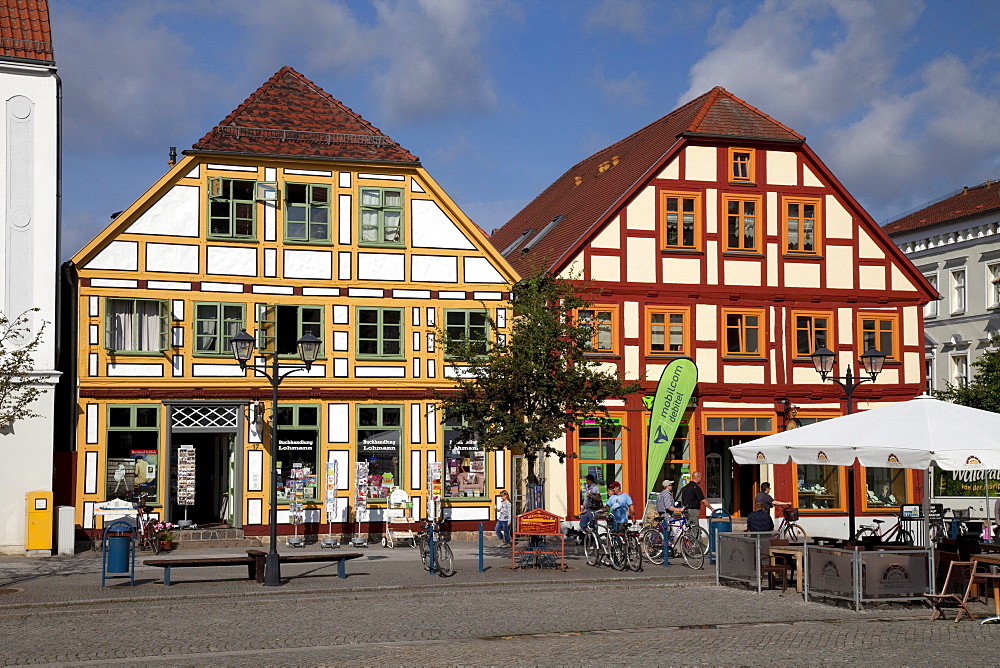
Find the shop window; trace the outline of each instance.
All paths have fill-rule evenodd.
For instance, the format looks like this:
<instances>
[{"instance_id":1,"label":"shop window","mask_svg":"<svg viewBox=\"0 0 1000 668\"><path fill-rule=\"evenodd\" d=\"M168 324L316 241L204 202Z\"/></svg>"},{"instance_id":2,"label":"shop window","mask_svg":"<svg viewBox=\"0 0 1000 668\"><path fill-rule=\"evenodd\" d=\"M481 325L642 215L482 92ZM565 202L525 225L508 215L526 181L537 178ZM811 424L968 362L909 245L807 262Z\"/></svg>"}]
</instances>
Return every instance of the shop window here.
<instances>
[{"instance_id":1,"label":"shop window","mask_svg":"<svg viewBox=\"0 0 1000 668\"><path fill-rule=\"evenodd\" d=\"M317 469L319 458L319 405L280 405L277 413L278 436L276 468L278 473L277 490L280 503L288 503L296 483L302 486L302 501L308 502L317 500Z\"/></svg>"},{"instance_id":2,"label":"shop window","mask_svg":"<svg viewBox=\"0 0 1000 668\"><path fill-rule=\"evenodd\" d=\"M760 197L742 197L726 196L723 203L726 223L725 250L733 252L759 252L759 229Z\"/></svg>"},{"instance_id":3,"label":"shop window","mask_svg":"<svg viewBox=\"0 0 1000 668\"><path fill-rule=\"evenodd\" d=\"M764 348L764 312L759 310L749 311L741 311L723 310L723 318L726 341L726 355L735 356L762 357Z\"/></svg>"},{"instance_id":4,"label":"shop window","mask_svg":"<svg viewBox=\"0 0 1000 668\"><path fill-rule=\"evenodd\" d=\"M833 321L830 313L814 313L793 311L792 316L795 340L795 357L800 358L807 358L814 352L822 347L828 347L833 343L832 332L832 325Z\"/></svg>"},{"instance_id":5,"label":"shop window","mask_svg":"<svg viewBox=\"0 0 1000 668\"><path fill-rule=\"evenodd\" d=\"M106 303L105 334L105 347L111 352L159 352L168 349L168 335L170 327L169 307L166 300L132 299L109 299Z\"/></svg>"},{"instance_id":6,"label":"shop window","mask_svg":"<svg viewBox=\"0 0 1000 668\"><path fill-rule=\"evenodd\" d=\"M444 423L444 447L445 453L444 496L452 498L486 498L487 481L486 472L486 453L475 438L465 439L461 437L462 429L469 424L460 418L448 417Z\"/></svg>"},{"instance_id":7,"label":"shop window","mask_svg":"<svg viewBox=\"0 0 1000 668\"><path fill-rule=\"evenodd\" d=\"M587 419L577 430L577 449L578 474L577 479L576 508L579 513L581 506L580 496L585 483L585 479L588 474L594 474L603 499L607 499L607 486L615 480L622 482L624 491L629 491L628 486L623 479L623 437L622 420L617 417L610 417L606 423L596 419Z\"/></svg>"},{"instance_id":8,"label":"shop window","mask_svg":"<svg viewBox=\"0 0 1000 668\"><path fill-rule=\"evenodd\" d=\"M938 299L932 298L924 307L924 318L934 318L938 316ZM938 290L938 277L936 273L934 274L925 274L924 277L936 293ZM997 291L997 287L991 286L995 298ZM998 269L1000 269L1000 265L996 265Z\"/></svg>"},{"instance_id":9,"label":"shop window","mask_svg":"<svg viewBox=\"0 0 1000 668\"><path fill-rule=\"evenodd\" d=\"M245 305L234 303L195 303L195 354L214 354L231 356L230 339L245 328Z\"/></svg>"},{"instance_id":10,"label":"shop window","mask_svg":"<svg viewBox=\"0 0 1000 668\"><path fill-rule=\"evenodd\" d=\"M577 321L580 327L590 330L590 341L586 348L586 352L612 354L616 352L615 339L615 332L617 317L617 309L612 307L597 306L587 309L581 309L577 311Z\"/></svg>"},{"instance_id":11,"label":"shop window","mask_svg":"<svg viewBox=\"0 0 1000 668\"><path fill-rule=\"evenodd\" d=\"M360 227L359 244L365 246L403 246L403 194L401 189L373 188L362 188L360 198Z\"/></svg>"},{"instance_id":12,"label":"shop window","mask_svg":"<svg viewBox=\"0 0 1000 668\"><path fill-rule=\"evenodd\" d=\"M254 194L256 182L251 180L230 179L213 177L209 179L209 238L255 239L255 203Z\"/></svg>"},{"instance_id":13,"label":"shop window","mask_svg":"<svg viewBox=\"0 0 1000 668\"><path fill-rule=\"evenodd\" d=\"M772 425L773 421L772 417L736 416L722 416L720 417L706 417L705 428L706 433L725 434L731 434L744 433L769 434L773 433Z\"/></svg>"},{"instance_id":14,"label":"shop window","mask_svg":"<svg viewBox=\"0 0 1000 668\"><path fill-rule=\"evenodd\" d=\"M861 314L858 319L859 329L859 338L862 343L862 350L867 351L873 347L886 356L887 360L899 361L898 349L896 343L898 316L892 315Z\"/></svg>"},{"instance_id":15,"label":"shop window","mask_svg":"<svg viewBox=\"0 0 1000 668\"><path fill-rule=\"evenodd\" d=\"M754 149L738 148L729 148L730 172L730 181L734 183L752 183L754 180L754 163L755 153Z\"/></svg>"},{"instance_id":16,"label":"shop window","mask_svg":"<svg viewBox=\"0 0 1000 668\"><path fill-rule=\"evenodd\" d=\"M357 358L403 359L403 308L376 308L358 307L357 312Z\"/></svg>"},{"instance_id":17,"label":"shop window","mask_svg":"<svg viewBox=\"0 0 1000 668\"><path fill-rule=\"evenodd\" d=\"M689 309L683 308L650 308L647 312L647 354L654 355L690 355L689 344Z\"/></svg>"},{"instance_id":18,"label":"shop window","mask_svg":"<svg viewBox=\"0 0 1000 668\"><path fill-rule=\"evenodd\" d=\"M445 309L445 328L450 347L455 344L468 346L468 352L474 355L485 355L487 351L489 328L486 310L459 310ZM452 358L456 356L448 352L447 357Z\"/></svg>"},{"instance_id":19,"label":"shop window","mask_svg":"<svg viewBox=\"0 0 1000 668\"><path fill-rule=\"evenodd\" d=\"M892 508L892 512L898 512L899 506L907 502L907 475L905 469L882 468L869 467L865 469L866 492L865 509Z\"/></svg>"},{"instance_id":20,"label":"shop window","mask_svg":"<svg viewBox=\"0 0 1000 668\"><path fill-rule=\"evenodd\" d=\"M287 356L298 356L297 342L304 334L310 333L323 341L323 308L319 306L287 305L266 305L261 308L260 321L259 344L262 352L271 352ZM320 355L324 352L321 346Z\"/></svg>"},{"instance_id":21,"label":"shop window","mask_svg":"<svg viewBox=\"0 0 1000 668\"><path fill-rule=\"evenodd\" d=\"M106 499L130 499L139 494L147 495L147 502L158 502L159 452L159 407L146 405L109 405L107 417L107 436Z\"/></svg>"},{"instance_id":22,"label":"shop window","mask_svg":"<svg viewBox=\"0 0 1000 668\"><path fill-rule=\"evenodd\" d=\"M662 248L669 250L679 249L694 250L701 246L701 222L702 218L700 194L688 193L662 192L661 196L662 226Z\"/></svg>"},{"instance_id":23,"label":"shop window","mask_svg":"<svg viewBox=\"0 0 1000 668\"><path fill-rule=\"evenodd\" d=\"M330 229L331 225L331 210L330 187L325 185L288 183L285 187L285 205L284 216L286 241L320 243L329 243L331 239Z\"/></svg>"},{"instance_id":24,"label":"shop window","mask_svg":"<svg viewBox=\"0 0 1000 668\"><path fill-rule=\"evenodd\" d=\"M824 465L797 465L797 505L804 510L834 509L843 507L841 493L841 467Z\"/></svg>"},{"instance_id":25,"label":"shop window","mask_svg":"<svg viewBox=\"0 0 1000 668\"><path fill-rule=\"evenodd\" d=\"M357 409L357 453L358 461L367 461L369 465L368 492L369 500L386 499L395 487L401 485L402 435L403 431L402 406L359 405Z\"/></svg>"},{"instance_id":26,"label":"shop window","mask_svg":"<svg viewBox=\"0 0 1000 668\"><path fill-rule=\"evenodd\" d=\"M820 222L821 210L820 199L785 199L783 213L784 217L783 226L786 252L810 255L818 255L820 248L821 231Z\"/></svg>"}]
</instances>

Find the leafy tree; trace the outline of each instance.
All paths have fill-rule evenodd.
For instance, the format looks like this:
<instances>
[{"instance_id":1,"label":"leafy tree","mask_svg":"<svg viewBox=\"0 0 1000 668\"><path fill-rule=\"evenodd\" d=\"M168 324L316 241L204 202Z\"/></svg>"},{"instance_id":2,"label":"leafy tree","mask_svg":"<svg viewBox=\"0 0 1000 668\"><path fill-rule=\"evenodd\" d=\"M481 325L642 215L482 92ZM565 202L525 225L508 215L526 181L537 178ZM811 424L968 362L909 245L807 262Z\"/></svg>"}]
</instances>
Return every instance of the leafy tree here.
<instances>
[{"instance_id":1,"label":"leafy tree","mask_svg":"<svg viewBox=\"0 0 1000 668\"><path fill-rule=\"evenodd\" d=\"M953 384L949 383L945 389L933 392L936 398L958 404L994 412L1000 413L1000 350L987 350L971 365L974 371L968 383L960 384ZM1000 344L1000 339L994 339L992 345Z\"/></svg>"},{"instance_id":2,"label":"leafy tree","mask_svg":"<svg viewBox=\"0 0 1000 668\"><path fill-rule=\"evenodd\" d=\"M38 380L34 375L34 353L40 345L44 331L48 323L43 320L37 332L31 333L29 314L40 309L33 308L12 319L0 312L0 428L10 429L15 421L41 416L28 407L45 390L38 388Z\"/></svg>"},{"instance_id":3,"label":"leafy tree","mask_svg":"<svg viewBox=\"0 0 1000 668\"><path fill-rule=\"evenodd\" d=\"M510 330L505 340L495 340L489 345L458 328L449 331L447 322L441 336L448 357L468 364L463 377L455 378L455 389L437 395L446 416L464 420L462 440L476 440L487 451L503 450L524 454L528 464L528 483L537 485L536 464L538 456L554 455L562 462L568 455L550 443L587 419L607 420L606 399L622 398L641 389L638 383L626 383L618 375L602 370L597 362L587 356L593 335L592 328L575 320L576 310L590 306L590 297L573 282L540 270L512 286ZM490 332L498 329L493 314L488 313L486 319Z\"/></svg>"}]
</instances>

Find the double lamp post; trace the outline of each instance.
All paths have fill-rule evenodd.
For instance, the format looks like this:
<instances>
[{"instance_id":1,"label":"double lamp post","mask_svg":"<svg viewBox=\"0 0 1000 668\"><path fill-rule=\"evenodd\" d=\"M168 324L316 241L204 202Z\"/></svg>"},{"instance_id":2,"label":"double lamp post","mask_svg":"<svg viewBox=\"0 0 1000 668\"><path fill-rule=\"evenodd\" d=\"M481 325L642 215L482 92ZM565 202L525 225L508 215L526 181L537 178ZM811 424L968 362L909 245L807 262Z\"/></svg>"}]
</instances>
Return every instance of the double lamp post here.
<instances>
[{"instance_id":1,"label":"double lamp post","mask_svg":"<svg viewBox=\"0 0 1000 668\"><path fill-rule=\"evenodd\" d=\"M263 364L248 364L255 350L255 338L247 333L245 329L230 340L232 352L244 372L249 368L267 378L272 388L272 402L270 448L272 471L270 490L270 509L269 514L270 536L270 544L265 563L264 586L278 586L282 585L280 571L280 559L277 549L277 485L279 477L278 464L278 389L282 381L291 374L303 370L308 371L317 358L322 344L322 340L310 333L305 333L297 342L298 356L305 366L295 366L282 373L279 363L279 355L277 351L268 353L270 360L265 360Z\"/></svg>"}]
</instances>

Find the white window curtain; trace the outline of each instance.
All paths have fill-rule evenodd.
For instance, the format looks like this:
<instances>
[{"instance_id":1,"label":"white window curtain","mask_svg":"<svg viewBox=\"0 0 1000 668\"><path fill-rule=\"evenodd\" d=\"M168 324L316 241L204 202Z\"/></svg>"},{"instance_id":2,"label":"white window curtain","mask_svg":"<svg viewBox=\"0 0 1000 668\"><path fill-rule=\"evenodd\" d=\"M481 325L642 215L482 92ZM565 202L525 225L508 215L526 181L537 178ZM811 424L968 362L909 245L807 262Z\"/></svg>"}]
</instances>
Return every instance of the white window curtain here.
<instances>
[{"instance_id":1,"label":"white window curtain","mask_svg":"<svg viewBox=\"0 0 1000 668\"><path fill-rule=\"evenodd\" d=\"M111 300L109 306L113 334L112 339L113 349L123 351L148 351L159 350L159 319L160 303L155 301Z\"/></svg>"}]
</instances>

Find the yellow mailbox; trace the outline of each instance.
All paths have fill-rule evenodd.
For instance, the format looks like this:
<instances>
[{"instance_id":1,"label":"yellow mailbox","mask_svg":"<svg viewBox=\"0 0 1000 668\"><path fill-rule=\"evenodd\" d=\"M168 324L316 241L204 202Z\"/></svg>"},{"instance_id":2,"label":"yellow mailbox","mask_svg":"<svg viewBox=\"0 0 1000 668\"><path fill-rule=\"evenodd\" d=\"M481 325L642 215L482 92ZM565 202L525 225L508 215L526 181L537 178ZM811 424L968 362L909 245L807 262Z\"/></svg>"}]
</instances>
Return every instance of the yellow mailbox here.
<instances>
[{"instance_id":1,"label":"yellow mailbox","mask_svg":"<svg viewBox=\"0 0 1000 668\"><path fill-rule=\"evenodd\" d=\"M53 541L53 493L49 491L34 491L26 494L26 538L25 547L26 551L39 550L51 550Z\"/></svg>"}]
</instances>

